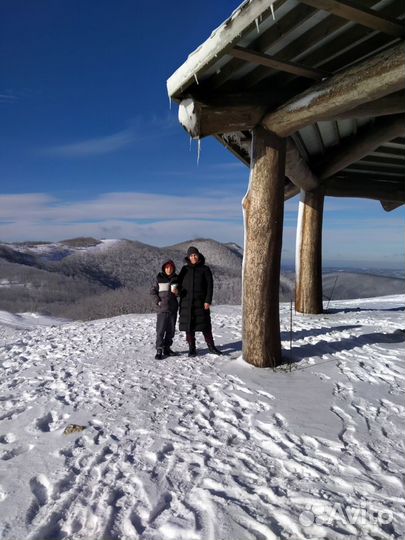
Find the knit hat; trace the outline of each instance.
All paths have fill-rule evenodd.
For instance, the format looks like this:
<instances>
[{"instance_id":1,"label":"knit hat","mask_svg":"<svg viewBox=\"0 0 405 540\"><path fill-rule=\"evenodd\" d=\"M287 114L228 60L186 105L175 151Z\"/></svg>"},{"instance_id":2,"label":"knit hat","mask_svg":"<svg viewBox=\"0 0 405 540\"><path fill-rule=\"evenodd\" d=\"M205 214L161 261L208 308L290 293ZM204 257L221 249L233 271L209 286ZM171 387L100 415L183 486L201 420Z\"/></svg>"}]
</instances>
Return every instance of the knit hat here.
<instances>
[{"instance_id":1,"label":"knit hat","mask_svg":"<svg viewBox=\"0 0 405 540\"><path fill-rule=\"evenodd\" d=\"M188 257L192 254L200 255L200 253L196 247L192 246L190 246L187 251L187 257Z\"/></svg>"}]
</instances>

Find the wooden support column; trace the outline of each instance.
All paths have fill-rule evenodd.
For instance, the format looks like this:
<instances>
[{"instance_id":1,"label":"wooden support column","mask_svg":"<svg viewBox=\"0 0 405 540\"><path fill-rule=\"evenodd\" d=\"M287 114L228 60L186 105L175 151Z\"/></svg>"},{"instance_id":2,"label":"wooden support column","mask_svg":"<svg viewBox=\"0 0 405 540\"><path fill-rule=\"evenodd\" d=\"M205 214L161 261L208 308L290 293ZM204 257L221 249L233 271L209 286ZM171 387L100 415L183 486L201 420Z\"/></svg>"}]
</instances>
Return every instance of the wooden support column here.
<instances>
[{"instance_id":1,"label":"wooden support column","mask_svg":"<svg viewBox=\"0 0 405 540\"><path fill-rule=\"evenodd\" d=\"M285 141L259 127L253 130L251 169L249 189L243 201L245 225L245 241L243 267L243 356L246 361L258 367L275 367L281 363L281 351L279 305L280 262L281 257L284 205Z\"/></svg>"},{"instance_id":2,"label":"wooden support column","mask_svg":"<svg viewBox=\"0 0 405 540\"><path fill-rule=\"evenodd\" d=\"M301 197L297 229L296 256L296 296L295 301L296 311L307 314L318 314L323 312L322 297L322 226L323 216L324 196L320 189L309 192L301 191Z\"/></svg>"}]
</instances>

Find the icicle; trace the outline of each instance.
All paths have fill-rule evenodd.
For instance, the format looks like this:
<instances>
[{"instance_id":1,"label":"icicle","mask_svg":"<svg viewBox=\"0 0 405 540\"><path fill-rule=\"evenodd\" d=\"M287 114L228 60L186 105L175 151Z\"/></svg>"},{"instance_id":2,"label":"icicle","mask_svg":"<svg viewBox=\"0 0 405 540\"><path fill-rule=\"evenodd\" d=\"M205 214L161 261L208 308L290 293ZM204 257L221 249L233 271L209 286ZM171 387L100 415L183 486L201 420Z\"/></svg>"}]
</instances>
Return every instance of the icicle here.
<instances>
[{"instance_id":1,"label":"icicle","mask_svg":"<svg viewBox=\"0 0 405 540\"><path fill-rule=\"evenodd\" d=\"M201 139L198 139L197 145L198 143L197 156L197 165L199 164L201 152Z\"/></svg>"},{"instance_id":2,"label":"icicle","mask_svg":"<svg viewBox=\"0 0 405 540\"><path fill-rule=\"evenodd\" d=\"M194 72L194 78L196 82L197 85L199 85L199 82L196 74Z\"/></svg>"},{"instance_id":3,"label":"icicle","mask_svg":"<svg viewBox=\"0 0 405 540\"><path fill-rule=\"evenodd\" d=\"M171 110L172 106L172 101L171 96L167 96L169 97L169 110Z\"/></svg>"},{"instance_id":4,"label":"icicle","mask_svg":"<svg viewBox=\"0 0 405 540\"><path fill-rule=\"evenodd\" d=\"M257 18L256 17L255 21L257 32L258 33L260 33L259 24L259 19Z\"/></svg>"},{"instance_id":5,"label":"icicle","mask_svg":"<svg viewBox=\"0 0 405 540\"><path fill-rule=\"evenodd\" d=\"M275 17L274 9L273 4L272 2L270 6L271 7L272 17L274 21L276 20Z\"/></svg>"}]
</instances>

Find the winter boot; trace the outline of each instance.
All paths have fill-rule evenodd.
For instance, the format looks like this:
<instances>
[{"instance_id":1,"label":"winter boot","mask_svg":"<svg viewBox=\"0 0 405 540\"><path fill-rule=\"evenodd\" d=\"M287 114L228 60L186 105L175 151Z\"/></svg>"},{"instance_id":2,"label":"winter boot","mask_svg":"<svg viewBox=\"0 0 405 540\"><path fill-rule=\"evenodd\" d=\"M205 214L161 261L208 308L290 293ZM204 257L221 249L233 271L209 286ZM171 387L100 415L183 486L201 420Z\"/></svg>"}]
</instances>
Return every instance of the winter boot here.
<instances>
[{"instance_id":1,"label":"winter boot","mask_svg":"<svg viewBox=\"0 0 405 540\"><path fill-rule=\"evenodd\" d=\"M163 358L163 349L159 348L158 350L157 348L157 354L156 352L155 359L158 360L162 360Z\"/></svg>"},{"instance_id":2,"label":"winter boot","mask_svg":"<svg viewBox=\"0 0 405 540\"><path fill-rule=\"evenodd\" d=\"M219 355L217 356L224 354L213 344L209 344L208 347L209 352L212 354Z\"/></svg>"},{"instance_id":3,"label":"winter boot","mask_svg":"<svg viewBox=\"0 0 405 540\"><path fill-rule=\"evenodd\" d=\"M197 353L196 354L196 349L195 345L189 345L189 349L188 356L191 357L196 357Z\"/></svg>"},{"instance_id":4,"label":"winter boot","mask_svg":"<svg viewBox=\"0 0 405 540\"><path fill-rule=\"evenodd\" d=\"M170 347L165 347L164 350L164 355L167 356L176 356L177 354L177 353L173 351Z\"/></svg>"}]
</instances>

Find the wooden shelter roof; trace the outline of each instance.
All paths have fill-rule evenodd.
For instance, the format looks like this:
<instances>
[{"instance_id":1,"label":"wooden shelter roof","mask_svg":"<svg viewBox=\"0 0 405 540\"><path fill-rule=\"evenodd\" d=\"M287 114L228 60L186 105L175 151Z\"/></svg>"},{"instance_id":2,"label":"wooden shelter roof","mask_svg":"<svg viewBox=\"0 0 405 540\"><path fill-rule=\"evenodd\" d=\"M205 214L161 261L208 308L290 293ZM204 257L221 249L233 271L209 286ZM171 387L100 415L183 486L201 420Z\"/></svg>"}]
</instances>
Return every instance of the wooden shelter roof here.
<instances>
[{"instance_id":1,"label":"wooden shelter roof","mask_svg":"<svg viewBox=\"0 0 405 540\"><path fill-rule=\"evenodd\" d=\"M168 95L178 103L191 97L205 103L226 102L228 96L242 95L253 103L265 103L265 116L303 95L300 106L304 107L316 97L318 86L352 68L352 77L356 78L356 68L371 58L386 54L388 64L390 51L404 44L404 0L364 0L360 2L353 0L336 1L332 0L247 0L205 41L167 81ZM316 175L338 148L350 147L350 144L391 122L403 123L405 108L405 93L402 85L396 91L375 102L375 107L360 107L316 121L289 133L302 158ZM333 180L348 180L354 185L365 180L397 190L403 182L405 170L405 134L400 128L400 136L392 136L333 174ZM229 150L246 164L250 164L251 131L246 129L233 131L211 133ZM286 193L291 186L286 177ZM292 195L298 190L290 189Z\"/></svg>"}]
</instances>

